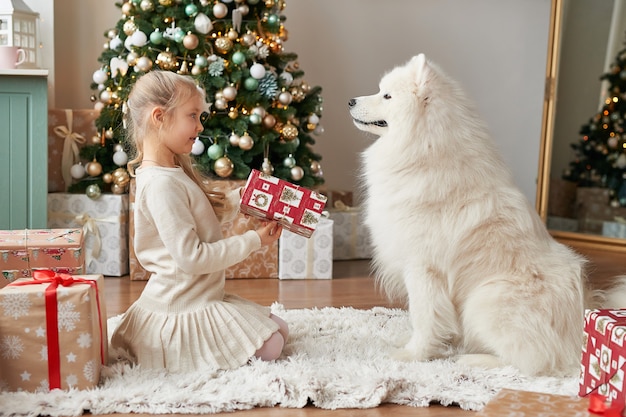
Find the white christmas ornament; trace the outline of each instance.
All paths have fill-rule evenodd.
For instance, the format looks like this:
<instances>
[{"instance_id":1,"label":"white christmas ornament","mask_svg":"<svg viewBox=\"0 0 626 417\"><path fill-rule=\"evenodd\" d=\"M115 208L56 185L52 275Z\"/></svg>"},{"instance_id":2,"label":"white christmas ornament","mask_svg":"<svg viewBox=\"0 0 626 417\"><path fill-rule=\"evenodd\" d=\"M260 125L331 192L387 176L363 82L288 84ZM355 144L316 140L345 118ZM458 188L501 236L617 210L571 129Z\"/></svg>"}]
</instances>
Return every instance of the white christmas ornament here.
<instances>
[{"instance_id":1,"label":"white christmas ornament","mask_svg":"<svg viewBox=\"0 0 626 417\"><path fill-rule=\"evenodd\" d=\"M113 161L116 165L121 166L125 166L128 161L128 157L126 153L122 150L117 150L113 155Z\"/></svg>"},{"instance_id":2,"label":"white christmas ornament","mask_svg":"<svg viewBox=\"0 0 626 417\"><path fill-rule=\"evenodd\" d=\"M208 16L203 13L198 13L195 18L194 21L194 26L197 32L201 33L202 34L207 34L212 30L213 26Z\"/></svg>"},{"instance_id":3,"label":"white christmas ornament","mask_svg":"<svg viewBox=\"0 0 626 417\"><path fill-rule=\"evenodd\" d=\"M108 79L107 73L104 70L100 69L94 72L92 77L93 81L97 84L104 84Z\"/></svg>"},{"instance_id":4,"label":"white christmas ornament","mask_svg":"<svg viewBox=\"0 0 626 417\"><path fill-rule=\"evenodd\" d=\"M198 138L196 138L192 146L191 153L194 155L200 155L204 152L205 148L205 146L203 142Z\"/></svg>"},{"instance_id":5,"label":"white christmas ornament","mask_svg":"<svg viewBox=\"0 0 626 417\"><path fill-rule=\"evenodd\" d=\"M293 82L293 77L291 73L286 71L284 71L278 76L282 79L286 86L290 86Z\"/></svg>"},{"instance_id":6,"label":"white christmas ornament","mask_svg":"<svg viewBox=\"0 0 626 417\"><path fill-rule=\"evenodd\" d=\"M266 71L264 66L261 64L256 63L251 66L250 70L250 74L253 78L258 79L262 79L265 75Z\"/></svg>"},{"instance_id":7,"label":"white christmas ornament","mask_svg":"<svg viewBox=\"0 0 626 417\"><path fill-rule=\"evenodd\" d=\"M131 44L135 46L140 47L144 46L148 41L148 37L147 36L144 32L137 30L130 36L131 40Z\"/></svg>"},{"instance_id":8,"label":"white christmas ornament","mask_svg":"<svg viewBox=\"0 0 626 417\"><path fill-rule=\"evenodd\" d=\"M78 163L71 166L70 173L73 179L80 179L84 177L86 173L85 169L82 163Z\"/></svg>"},{"instance_id":9,"label":"white christmas ornament","mask_svg":"<svg viewBox=\"0 0 626 417\"><path fill-rule=\"evenodd\" d=\"M116 36L116 37L110 40L109 43L109 49L116 51L118 51L123 45L123 43L119 36Z\"/></svg>"}]
</instances>

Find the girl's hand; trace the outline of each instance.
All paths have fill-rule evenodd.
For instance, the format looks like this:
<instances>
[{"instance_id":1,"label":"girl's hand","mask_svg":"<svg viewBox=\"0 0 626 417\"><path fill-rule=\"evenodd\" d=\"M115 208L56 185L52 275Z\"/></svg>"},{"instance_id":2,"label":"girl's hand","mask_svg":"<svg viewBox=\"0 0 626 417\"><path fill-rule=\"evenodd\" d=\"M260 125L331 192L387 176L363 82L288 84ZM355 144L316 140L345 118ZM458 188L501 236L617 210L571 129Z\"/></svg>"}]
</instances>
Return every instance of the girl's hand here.
<instances>
[{"instance_id":1,"label":"girl's hand","mask_svg":"<svg viewBox=\"0 0 626 417\"><path fill-rule=\"evenodd\" d=\"M274 221L266 222L260 227L256 231L260 238L262 246L270 244L277 240L280 236L282 232L282 227L279 223Z\"/></svg>"}]
</instances>

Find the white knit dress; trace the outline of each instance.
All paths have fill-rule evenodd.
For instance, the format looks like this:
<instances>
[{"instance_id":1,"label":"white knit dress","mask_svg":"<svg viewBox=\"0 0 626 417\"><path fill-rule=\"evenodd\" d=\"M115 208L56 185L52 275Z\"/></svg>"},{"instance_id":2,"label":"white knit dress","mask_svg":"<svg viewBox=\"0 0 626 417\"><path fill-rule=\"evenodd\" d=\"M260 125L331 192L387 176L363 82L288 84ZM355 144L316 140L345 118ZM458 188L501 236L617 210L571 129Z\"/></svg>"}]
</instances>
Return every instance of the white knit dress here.
<instances>
[{"instance_id":1,"label":"white knit dress","mask_svg":"<svg viewBox=\"0 0 626 417\"><path fill-rule=\"evenodd\" d=\"M111 348L125 348L143 368L166 368L174 373L202 369L231 369L245 364L272 334L278 330L278 326L270 317L269 308L224 292L225 278L224 269L243 260L261 245L259 235L254 231L223 239L220 223L203 191L179 168L146 167L136 170L135 232L134 243L137 259L151 275L141 295L128 309L112 336ZM227 196L238 208L239 192L235 190Z\"/></svg>"}]
</instances>

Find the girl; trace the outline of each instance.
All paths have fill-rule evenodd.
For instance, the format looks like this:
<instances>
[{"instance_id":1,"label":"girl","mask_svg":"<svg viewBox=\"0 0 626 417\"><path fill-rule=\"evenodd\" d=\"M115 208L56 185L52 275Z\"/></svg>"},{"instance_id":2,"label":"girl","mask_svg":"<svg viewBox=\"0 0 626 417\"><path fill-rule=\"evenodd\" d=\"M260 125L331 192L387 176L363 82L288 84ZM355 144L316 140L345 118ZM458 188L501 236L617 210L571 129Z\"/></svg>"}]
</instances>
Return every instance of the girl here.
<instances>
[{"instance_id":1,"label":"girl","mask_svg":"<svg viewBox=\"0 0 626 417\"><path fill-rule=\"evenodd\" d=\"M287 324L264 307L233 295L226 294L224 269L243 260L253 251L278 239L282 230L277 223L271 222L241 235L223 238L220 223L236 216L240 190L234 190L227 195L210 191L193 166L189 155L194 140L203 129L200 118L206 107L205 94L191 78L168 71L153 70L137 80L130 93L125 111L128 137L136 148L136 157L127 164L132 175L136 175L135 228L134 244L137 258L151 276L138 300L130 306L112 336L111 347L126 349L144 368L166 368L177 373L201 369L227 369L241 366L254 356L267 361L279 358L288 335ZM133 167L140 163L140 167L134 172Z\"/></svg>"}]
</instances>

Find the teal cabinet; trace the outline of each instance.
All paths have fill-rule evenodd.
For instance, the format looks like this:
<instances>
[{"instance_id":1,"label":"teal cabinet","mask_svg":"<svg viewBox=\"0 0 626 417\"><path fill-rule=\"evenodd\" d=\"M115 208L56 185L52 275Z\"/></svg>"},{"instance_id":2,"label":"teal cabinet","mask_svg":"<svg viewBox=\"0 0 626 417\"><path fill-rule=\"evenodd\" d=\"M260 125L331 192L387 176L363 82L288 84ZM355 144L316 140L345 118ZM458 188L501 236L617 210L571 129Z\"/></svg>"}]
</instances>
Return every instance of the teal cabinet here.
<instances>
[{"instance_id":1,"label":"teal cabinet","mask_svg":"<svg viewBox=\"0 0 626 417\"><path fill-rule=\"evenodd\" d=\"M47 222L47 70L0 70L0 230L32 229L47 228Z\"/></svg>"}]
</instances>

